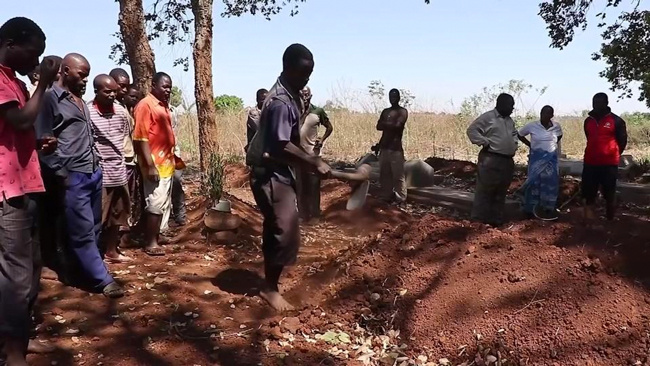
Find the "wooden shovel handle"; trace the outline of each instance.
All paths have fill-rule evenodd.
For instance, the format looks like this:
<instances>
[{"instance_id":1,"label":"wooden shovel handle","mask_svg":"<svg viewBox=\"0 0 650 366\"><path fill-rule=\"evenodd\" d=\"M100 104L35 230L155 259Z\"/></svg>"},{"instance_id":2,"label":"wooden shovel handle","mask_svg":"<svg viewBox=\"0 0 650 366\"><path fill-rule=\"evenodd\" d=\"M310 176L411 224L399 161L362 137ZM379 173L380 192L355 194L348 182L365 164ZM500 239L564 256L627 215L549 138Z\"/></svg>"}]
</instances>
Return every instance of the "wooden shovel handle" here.
<instances>
[{"instance_id":1,"label":"wooden shovel handle","mask_svg":"<svg viewBox=\"0 0 650 366\"><path fill-rule=\"evenodd\" d=\"M372 167L368 164L363 164L354 172L347 172L336 170L330 170L330 178L345 181L361 182L364 181L369 180ZM263 156L264 159L274 160L268 153L264 153Z\"/></svg>"},{"instance_id":2,"label":"wooden shovel handle","mask_svg":"<svg viewBox=\"0 0 650 366\"><path fill-rule=\"evenodd\" d=\"M336 170L332 170L330 173L332 178L339 180L346 181L365 181L369 179L371 167L367 164L363 164L354 172L345 172Z\"/></svg>"}]
</instances>

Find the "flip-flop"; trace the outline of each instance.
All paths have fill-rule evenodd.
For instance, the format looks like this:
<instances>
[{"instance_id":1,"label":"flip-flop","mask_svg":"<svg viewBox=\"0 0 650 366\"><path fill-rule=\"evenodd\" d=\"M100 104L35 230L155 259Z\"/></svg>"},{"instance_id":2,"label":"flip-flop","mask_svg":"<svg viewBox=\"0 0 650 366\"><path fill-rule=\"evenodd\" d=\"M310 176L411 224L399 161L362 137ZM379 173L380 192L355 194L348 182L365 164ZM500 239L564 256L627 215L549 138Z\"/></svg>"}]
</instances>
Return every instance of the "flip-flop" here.
<instances>
[{"instance_id":1,"label":"flip-flop","mask_svg":"<svg viewBox=\"0 0 650 366\"><path fill-rule=\"evenodd\" d=\"M110 264L121 264L126 263L133 262L133 259L127 256L120 254L119 255L117 258L105 257L105 261Z\"/></svg>"},{"instance_id":2,"label":"flip-flop","mask_svg":"<svg viewBox=\"0 0 650 366\"><path fill-rule=\"evenodd\" d=\"M160 247L150 248L145 247L143 250L147 255L152 256L163 256L166 254L165 253L164 249Z\"/></svg>"},{"instance_id":3,"label":"flip-flop","mask_svg":"<svg viewBox=\"0 0 650 366\"><path fill-rule=\"evenodd\" d=\"M102 291L103 295L109 298L113 299L120 298L124 296L124 292L122 288L115 282L113 282L104 287Z\"/></svg>"},{"instance_id":4,"label":"flip-flop","mask_svg":"<svg viewBox=\"0 0 650 366\"><path fill-rule=\"evenodd\" d=\"M54 345L48 342L36 340L37 339L30 339L28 344L27 351L28 354L47 354L55 352L58 349Z\"/></svg>"}]
</instances>

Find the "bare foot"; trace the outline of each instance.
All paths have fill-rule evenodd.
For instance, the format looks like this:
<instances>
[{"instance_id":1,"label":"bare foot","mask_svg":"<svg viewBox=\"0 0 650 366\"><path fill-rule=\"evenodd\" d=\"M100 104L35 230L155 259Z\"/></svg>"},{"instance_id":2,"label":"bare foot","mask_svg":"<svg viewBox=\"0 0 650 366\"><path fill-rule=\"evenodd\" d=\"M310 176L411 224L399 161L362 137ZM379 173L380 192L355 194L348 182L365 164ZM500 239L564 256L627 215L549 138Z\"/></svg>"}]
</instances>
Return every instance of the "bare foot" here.
<instances>
[{"instance_id":1,"label":"bare foot","mask_svg":"<svg viewBox=\"0 0 650 366\"><path fill-rule=\"evenodd\" d=\"M279 292L275 291L261 291L260 296L268 302L276 311L281 312L289 311L294 310L294 307L290 304L281 296Z\"/></svg>"},{"instance_id":2,"label":"bare foot","mask_svg":"<svg viewBox=\"0 0 650 366\"><path fill-rule=\"evenodd\" d=\"M12 366L28 366L25 356L23 352L21 343L13 340L6 340L4 348L6 359L6 364Z\"/></svg>"},{"instance_id":3,"label":"bare foot","mask_svg":"<svg viewBox=\"0 0 650 366\"><path fill-rule=\"evenodd\" d=\"M58 280L58 274L54 271L46 267L45 266L42 270L42 272L41 277L46 280Z\"/></svg>"}]
</instances>

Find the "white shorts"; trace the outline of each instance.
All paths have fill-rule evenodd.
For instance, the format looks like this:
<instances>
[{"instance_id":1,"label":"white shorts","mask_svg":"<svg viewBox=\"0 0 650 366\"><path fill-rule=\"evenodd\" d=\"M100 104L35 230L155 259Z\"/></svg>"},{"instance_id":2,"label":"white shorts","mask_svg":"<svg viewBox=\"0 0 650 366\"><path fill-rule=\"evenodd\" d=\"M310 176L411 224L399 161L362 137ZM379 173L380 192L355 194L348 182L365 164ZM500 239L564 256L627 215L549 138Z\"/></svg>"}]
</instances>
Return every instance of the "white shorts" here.
<instances>
[{"instance_id":1,"label":"white shorts","mask_svg":"<svg viewBox=\"0 0 650 366\"><path fill-rule=\"evenodd\" d=\"M171 209L172 185L172 177L166 178L160 178L158 182L153 182L144 177L143 180L143 184L145 200L146 205L145 210L149 213L156 215L164 215L169 213Z\"/></svg>"}]
</instances>

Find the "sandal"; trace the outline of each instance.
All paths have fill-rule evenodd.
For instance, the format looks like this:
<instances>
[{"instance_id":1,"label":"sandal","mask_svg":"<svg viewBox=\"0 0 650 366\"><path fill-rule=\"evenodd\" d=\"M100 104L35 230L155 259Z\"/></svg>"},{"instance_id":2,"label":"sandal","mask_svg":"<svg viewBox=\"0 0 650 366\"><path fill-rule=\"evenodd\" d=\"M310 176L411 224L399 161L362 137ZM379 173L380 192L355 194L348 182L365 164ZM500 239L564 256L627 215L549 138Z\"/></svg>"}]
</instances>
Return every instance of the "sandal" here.
<instances>
[{"instance_id":1,"label":"sandal","mask_svg":"<svg viewBox=\"0 0 650 366\"><path fill-rule=\"evenodd\" d=\"M119 253L118 257L114 258L110 257L105 257L105 261L110 264L122 264L126 263L133 262L132 258Z\"/></svg>"},{"instance_id":2,"label":"sandal","mask_svg":"<svg viewBox=\"0 0 650 366\"><path fill-rule=\"evenodd\" d=\"M159 246L154 246L156 247L145 247L143 250L147 255L152 256L164 256L165 254L165 252L163 248Z\"/></svg>"},{"instance_id":3,"label":"sandal","mask_svg":"<svg viewBox=\"0 0 650 366\"><path fill-rule=\"evenodd\" d=\"M124 296L124 292L120 285L119 285L115 282L113 282L104 287L102 291L103 295L107 297L108 298L113 299L120 298Z\"/></svg>"}]
</instances>

